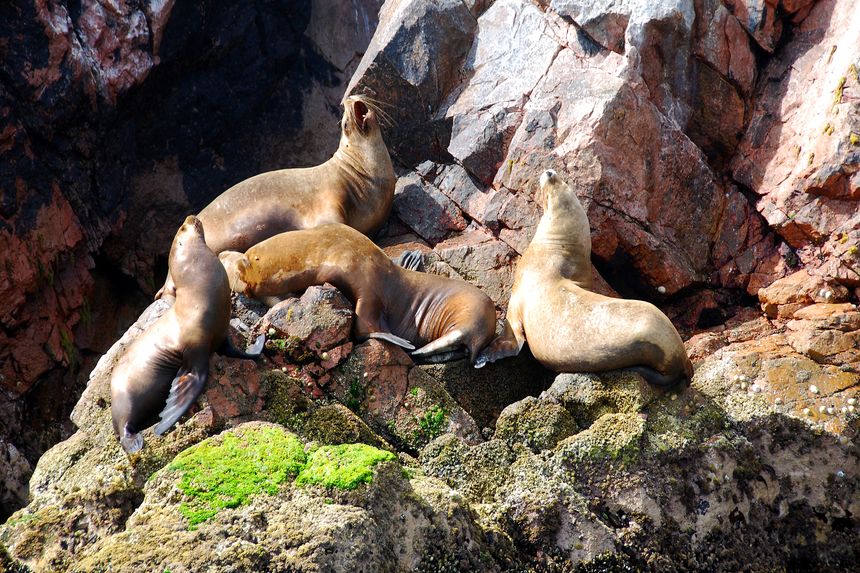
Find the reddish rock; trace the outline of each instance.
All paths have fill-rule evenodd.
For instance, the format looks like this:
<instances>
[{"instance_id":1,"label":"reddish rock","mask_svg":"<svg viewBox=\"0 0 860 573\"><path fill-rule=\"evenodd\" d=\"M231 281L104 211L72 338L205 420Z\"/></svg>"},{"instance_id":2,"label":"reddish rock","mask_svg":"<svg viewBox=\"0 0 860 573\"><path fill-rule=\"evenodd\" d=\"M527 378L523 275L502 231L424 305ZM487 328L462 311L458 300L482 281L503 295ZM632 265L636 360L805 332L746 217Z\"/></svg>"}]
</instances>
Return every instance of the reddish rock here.
<instances>
[{"instance_id":1,"label":"reddish rock","mask_svg":"<svg viewBox=\"0 0 860 573\"><path fill-rule=\"evenodd\" d=\"M506 243L481 230L474 230L440 243L434 247L434 252L462 278L481 288L494 302L499 307L506 307L513 280L513 270L515 263L515 254Z\"/></svg>"},{"instance_id":2,"label":"reddish rock","mask_svg":"<svg viewBox=\"0 0 860 573\"><path fill-rule=\"evenodd\" d=\"M848 286L860 285L860 259L856 256L860 223L860 212L857 208L858 181L855 176L860 160L851 134L860 134L856 52L847 46L860 44L860 31L842 24L853 14L854 5L849 2L829 0L816 3L786 45L764 70L748 130L732 163L734 178L760 195L757 206L768 222L794 249L808 270L818 269L825 280L836 280Z\"/></svg>"},{"instance_id":3,"label":"reddish rock","mask_svg":"<svg viewBox=\"0 0 860 573\"><path fill-rule=\"evenodd\" d=\"M269 347L287 351L293 360L306 361L308 353L319 358L326 351L347 341L351 332L353 320L353 306L335 287L326 285L309 287L300 298L290 298L279 303L270 309L253 329L253 333L266 333Z\"/></svg>"},{"instance_id":4,"label":"reddish rock","mask_svg":"<svg viewBox=\"0 0 860 573\"><path fill-rule=\"evenodd\" d=\"M456 204L432 185L424 183L417 173L412 173L398 179L396 185L393 209L399 219L424 239L432 243L438 242L453 232L465 230L467 223Z\"/></svg>"},{"instance_id":5,"label":"reddish rock","mask_svg":"<svg viewBox=\"0 0 860 573\"><path fill-rule=\"evenodd\" d=\"M770 318L790 318L800 309L815 302L830 302L835 303L844 301L848 299L848 289L832 281L828 282L818 275L811 275L806 269L802 269L759 290L758 295L762 309Z\"/></svg>"}]
</instances>

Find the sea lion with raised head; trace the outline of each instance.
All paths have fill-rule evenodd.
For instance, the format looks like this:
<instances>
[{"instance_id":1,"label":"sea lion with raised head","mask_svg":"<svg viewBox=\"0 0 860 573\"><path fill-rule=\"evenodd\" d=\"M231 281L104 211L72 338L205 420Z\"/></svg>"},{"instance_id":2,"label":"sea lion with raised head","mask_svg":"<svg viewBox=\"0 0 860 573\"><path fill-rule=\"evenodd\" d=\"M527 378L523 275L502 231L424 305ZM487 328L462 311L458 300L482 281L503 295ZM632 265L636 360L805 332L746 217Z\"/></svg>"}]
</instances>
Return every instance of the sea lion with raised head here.
<instances>
[{"instance_id":1,"label":"sea lion with raised head","mask_svg":"<svg viewBox=\"0 0 860 573\"><path fill-rule=\"evenodd\" d=\"M476 287L466 282L402 268L393 262L370 239L353 229L340 223L279 234L252 247L245 253L227 251L220 254L233 290L255 298L282 297L327 282L341 290L355 305L354 335L359 339L376 338L386 340L413 351L411 355L423 361L444 361L468 356L474 362L480 351L495 335L496 315L492 300Z\"/></svg>"},{"instance_id":2,"label":"sea lion with raised head","mask_svg":"<svg viewBox=\"0 0 860 573\"><path fill-rule=\"evenodd\" d=\"M586 215L573 190L550 169L540 176L540 189L545 208L534 237L518 262L505 324L505 331L484 350L476 363L477 367L504 357L518 354L526 342L537 361L556 372L597 372L626 368L636 370L651 384L667 386L692 377L693 369L681 339L668 317L652 304L643 301L612 298L589 291L590 283L590 230Z\"/></svg>"},{"instance_id":3,"label":"sea lion with raised head","mask_svg":"<svg viewBox=\"0 0 860 573\"><path fill-rule=\"evenodd\" d=\"M225 191L204 208L198 215L206 230L206 244L217 254L227 250L243 251L268 238L286 231L311 228L329 223L342 223L368 235L376 232L386 220L392 205L396 180L390 156L381 134L380 120L386 114L371 100L359 94L344 99L344 111L340 124L342 133L338 149L328 161L315 167L276 170L256 175L237 184ZM173 295L173 284L169 271L167 280L155 298Z\"/></svg>"},{"instance_id":4,"label":"sea lion with raised head","mask_svg":"<svg viewBox=\"0 0 860 573\"><path fill-rule=\"evenodd\" d=\"M190 215L176 233L169 255L169 268L175 280L176 291L174 304L131 344L114 368L111 378L111 410L114 429L125 452L132 453L143 448L142 430L157 422L155 433L160 435L167 431L187 410L203 389L208 376L210 354L217 349L230 356L253 358L260 355L265 337L259 337L248 353L233 349L227 337L231 309L229 284L226 273L217 256L206 246L202 222Z\"/></svg>"}]
</instances>

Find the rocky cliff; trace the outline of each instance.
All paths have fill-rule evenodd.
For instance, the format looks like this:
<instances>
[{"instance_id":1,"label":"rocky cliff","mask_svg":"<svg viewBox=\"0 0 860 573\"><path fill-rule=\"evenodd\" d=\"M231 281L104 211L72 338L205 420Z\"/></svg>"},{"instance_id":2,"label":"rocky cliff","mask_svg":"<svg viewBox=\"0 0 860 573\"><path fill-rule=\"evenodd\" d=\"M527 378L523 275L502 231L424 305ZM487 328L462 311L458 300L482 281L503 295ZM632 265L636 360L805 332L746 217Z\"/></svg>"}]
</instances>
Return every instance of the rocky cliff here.
<instances>
[{"instance_id":1,"label":"rocky cliff","mask_svg":"<svg viewBox=\"0 0 860 573\"><path fill-rule=\"evenodd\" d=\"M0 563L41 571L240 570L720 571L827 568L851 571L860 555L858 413L860 314L857 309L860 133L860 27L853 24L852 0L713 0L642 2L404 0L373 3L266 4L228 8L201 3L11 3L0 8L2 70L4 229L6 263L3 384L12 401L1 449L8 507L23 496L30 463L61 431L23 428L22 420L44 403L74 402L74 362L103 353L123 328L116 309L137 309L141 299L114 293L153 289L176 221L237 180L265 168L318 161L331 152L338 100L345 90L374 96L393 120L384 132L399 174L393 215L377 239L393 256L407 247L423 249L428 271L466 279L486 290L503 317L514 267L540 216L534 197L539 173L552 167L575 187L590 217L596 273L603 291L650 300L662 307L682 331L697 370L691 387L661 394L630 373L553 376L525 356L475 372L464 364L416 367L400 350L375 341L357 345L349 340L350 304L331 288L314 289L271 310L236 300L237 313L251 330L272 333L266 358L259 363L213 358L214 377L195 411L161 440L149 434L143 455L125 458L110 431L107 386L111 368L126 345L167 307L157 302L100 358L72 415L71 436L40 457L29 484L29 504L0 527Z\"/></svg>"}]
</instances>

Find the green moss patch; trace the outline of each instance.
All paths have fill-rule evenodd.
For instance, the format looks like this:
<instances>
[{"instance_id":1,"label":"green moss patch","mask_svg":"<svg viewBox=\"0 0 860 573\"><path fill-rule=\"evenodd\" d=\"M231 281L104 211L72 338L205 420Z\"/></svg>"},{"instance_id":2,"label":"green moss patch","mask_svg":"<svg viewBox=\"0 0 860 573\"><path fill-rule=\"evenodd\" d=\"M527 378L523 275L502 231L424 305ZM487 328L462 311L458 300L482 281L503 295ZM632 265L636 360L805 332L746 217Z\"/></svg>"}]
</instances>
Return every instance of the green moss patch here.
<instances>
[{"instance_id":1,"label":"green moss patch","mask_svg":"<svg viewBox=\"0 0 860 573\"><path fill-rule=\"evenodd\" d=\"M294 435L272 427L263 427L239 433L226 434L219 440L208 439L178 455L167 469L183 473L178 486L188 499L180 505L180 512L189 520L189 530L211 518L221 509L238 507L247 503L252 495L260 493L275 494L280 484L299 473L306 459L302 442Z\"/></svg>"},{"instance_id":2,"label":"green moss patch","mask_svg":"<svg viewBox=\"0 0 860 573\"><path fill-rule=\"evenodd\" d=\"M321 447L312 454L306 466L301 471L296 480L296 485L320 485L328 487L351 490L364 483L368 483L372 480L373 468L378 463L397 459L394 454L368 445L360 444L345 444Z\"/></svg>"}]
</instances>

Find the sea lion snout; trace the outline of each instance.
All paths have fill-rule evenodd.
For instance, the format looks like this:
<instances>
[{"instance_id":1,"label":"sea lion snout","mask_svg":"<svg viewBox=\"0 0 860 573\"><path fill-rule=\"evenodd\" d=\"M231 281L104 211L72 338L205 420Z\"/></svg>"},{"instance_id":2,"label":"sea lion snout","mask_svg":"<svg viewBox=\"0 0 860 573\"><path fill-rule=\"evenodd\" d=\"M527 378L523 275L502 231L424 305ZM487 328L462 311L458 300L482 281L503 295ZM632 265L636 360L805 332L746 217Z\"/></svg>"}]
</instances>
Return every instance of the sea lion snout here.
<instances>
[{"instance_id":1,"label":"sea lion snout","mask_svg":"<svg viewBox=\"0 0 860 573\"><path fill-rule=\"evenodd\" d=\"M195 215L190 215L186 217L183 226L191 226L194 230L201 238L204 237L204 231L202 223Z\"/></svg>"},{"instance_id":2,"label":"sea lion snout","mask_svg":"<svg viewBox=\"0 0 860 573\"><path fill-rule=\"evenodd\" d=\"M551 169L543 172L539 180L540 187L542 188L552 179L557 177L557 173Z\"/></svg>"}]
</instances>

